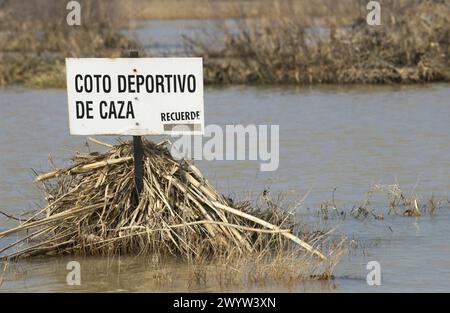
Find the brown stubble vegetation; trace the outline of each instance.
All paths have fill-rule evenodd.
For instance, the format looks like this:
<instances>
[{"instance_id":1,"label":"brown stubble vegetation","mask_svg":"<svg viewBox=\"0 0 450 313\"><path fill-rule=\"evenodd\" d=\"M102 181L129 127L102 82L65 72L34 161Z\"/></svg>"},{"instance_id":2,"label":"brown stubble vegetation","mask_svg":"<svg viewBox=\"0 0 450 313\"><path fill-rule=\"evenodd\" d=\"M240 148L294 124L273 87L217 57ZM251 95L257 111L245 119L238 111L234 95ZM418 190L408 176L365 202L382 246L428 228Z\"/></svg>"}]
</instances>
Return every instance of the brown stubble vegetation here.
<instances>
[{"instance_id":1,"label":"brown stubble vegetation","mask_svg":"<svg viewBox=\"0 0 450 313\"><path fill-rule=\"evenodd\" d=\"M414 190L405 190L397 183L393 184L374 184L370 186L363 199L348 211L337 207L334 197L334 192L331 200L321 202L318 212L318 217L324 221L331 219L338 220L344 220L349 216L361 221L374 220L384 220L387 215L418 218L426 216L436 216L439 211L450 208L450 200L442 196L436 196L432 194L428 197L421 196ZM374 199L376 195L381 196L383 204L376 206Z\"/></svg>"},{"instance_id":2,"label":"brown stubble vegetation","mask_svg":"<svg viewBox=\"0 0 450 313\"><path fill-rule=\"evenodd\" d=\"M22 84L32 87L65 87L65 66L64 61L66 57L119 57L129 49L140 49L140 45L131 38L128 38L119 31L124 27L125 19L121 18L127 7L117 0L109 1L87 1L82 3L82 26L68 26L66 20L67 11L65 1L52 0L48 1L38 0L23 1L7 1L0 9L0 86L15 84Z\"/></svg>"},{"instance_id":3,"label":"brown stubble vegetation","mask_svg":"<svg viewBox=\"0 0 450 313\"><path fill-rule=\"evenodd\" d=\"M262 84L375 83L414 83L450 80L450 5L446 3L401 1L398 3L382 2L382 26L367 26L365 19L365 8L362 15L349 22L349 14L338 15L339 10L332 5L333 11L325 15L302 14L308 10L298 12L294 9L288 10L273 10L272 15L255 19L235 20L236 30L223 25L220 30L224 39L221 45L213 44L209 40L186 39L188 49L205 60L205 80L210 83L227 84L241 84L245 83Z\"/></svg>"},{"instance_id":4,"label":"brown stubble vegetation","mask_svg":"<svg viewBox=\"0 0 450 313\"><path fill-rule=\"evenodd\" d=\"M399 184L384 185L378 184L374 184L369 189L363 201L352 209L350 213L354 217L362 220L371 217L380 220L384 219L384 213L376 213L374 208L372 208L371 201L374 195L378 193L385 194L389 204L387 214L408 217L421 217L426 215L435 216L438 211L449 204L448 199L439 198L432 195L426 201L413 190L409 192L402 190Z\"/></svg>"},{"instance_id":5,"label":"brown stubble vegetation","mask_svg":"<svg viewBox=\"0 0 450 313\"><path fill-rule=\"evenodd\" d=\"M323 17L333 12L342 17L346 16L345 19L351 19L360 14L361 3L357 0L342 0L338 1L328 0L318 0L314 1L304 0L163 0L132 0L136 9L134 15L137 19L226 19L257 18L273 16L274 12L279 15L294 14L310 15L317 17Z\"/></svg>"},{"instance_id":6,"label":"brown stubble vegetation","mask_svg":"<svg viewBox=\"0 0 450 313\"><path fill-rule=\"evenodd\" d=\"M69 27L65 20L67 12L64 1L50 0L31 0L26 2L6 1L0 9L0 85L23 84L34 87L64 87L64 57L118 57L130 49L139 49L144 56L139 42L127 36L126 30L139 24L140 19L169 19L180 18L215 19L221 26L212 33L211 40L191 38L185 38L186 55L203 56L205 66L204 75L206 84L271 84L364 83L415 83L450 81L449 51L450 3L440 1L382 0L382 26L370 26L366 24L366 1L352 0L333 1L329 0L307 1L256 0L236 1L210 0L188 1L168 0L82 1L82 27ZM224 18L234 22L235 27L222 23ZM222 32L224 36L218 36L217 31Z\"/></svg>"}]
</instances>

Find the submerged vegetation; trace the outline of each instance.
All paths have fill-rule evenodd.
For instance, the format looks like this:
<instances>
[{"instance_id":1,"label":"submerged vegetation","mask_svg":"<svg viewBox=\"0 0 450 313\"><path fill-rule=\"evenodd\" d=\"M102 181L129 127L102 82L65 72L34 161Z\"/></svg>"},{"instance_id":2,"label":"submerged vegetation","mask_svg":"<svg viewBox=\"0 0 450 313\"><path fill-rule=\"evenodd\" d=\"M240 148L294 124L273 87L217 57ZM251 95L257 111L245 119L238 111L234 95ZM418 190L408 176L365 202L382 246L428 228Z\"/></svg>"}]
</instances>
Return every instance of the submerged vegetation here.
<instances>
[{"instance_id":1,"label":"submerged vegetation","mask_svg":"<svg viewBox=\"0 0 450 313\"><path fill-rule=\"evenodd\" d=\"M402 189L399 184L392 184L388 185L380 184L375 184L370 187L362 201L353 207L350 211L340 210L337 206L334 199L334 193L336 189L333 192L333 196L331 201L322 201L319 212L320 217L326 220L333 218L339 218L344 219L349 215L358 220L366 220L370 218L377 220L384 220L385 214L389 215L409 217L421 217L426 215L435 216L441 208L448 208L450 204L450 200L432 195L428 198L424 199L419 195L413 191L407 192ZM385 196L388 204L381 207L383 208L376 208L372 202L375 195Z\"/></svg>"}]
</instances>

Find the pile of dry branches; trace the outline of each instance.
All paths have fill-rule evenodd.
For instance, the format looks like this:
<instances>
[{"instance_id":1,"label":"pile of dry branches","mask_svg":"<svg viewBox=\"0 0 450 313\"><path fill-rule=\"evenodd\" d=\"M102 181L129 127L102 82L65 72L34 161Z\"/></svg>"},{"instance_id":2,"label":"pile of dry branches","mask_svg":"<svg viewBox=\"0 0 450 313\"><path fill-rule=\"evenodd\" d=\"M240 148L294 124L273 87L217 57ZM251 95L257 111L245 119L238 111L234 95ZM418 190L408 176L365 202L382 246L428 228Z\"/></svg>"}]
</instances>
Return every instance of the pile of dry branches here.
<instances>
[{"instance_id":1,"label":"pile of dry branches","mask_svg":"<svg viewBox=\"0 0 450 313\"><path fill-rule=\"evenodd\" d=\"M164 143L157 144L144 140L144 186L137 203L136 199L133 160L133 146L129 143L121 143L115 146L95 141L100 144L107 145L109 150L103 153L91 152L86 154L76 153L72 165L63 169L57 169L37 177L43 184L48 204L45 208L33 213L29 218L10 230L0 232L0 239L14 234L26 232L20 239L0 248L3 259L47 255L67 254L90 255L142 254L175 256L183 259L206 258L235 255L241 256L256 253L260 255L289 250L293 247L298 248L323 260L325 256L293 233L294 226L291 215L283 212L272 206L257 210L247 203L235 204L217 192L196 167L188 162L173 160Z\"/></svg>"}]
</instances>

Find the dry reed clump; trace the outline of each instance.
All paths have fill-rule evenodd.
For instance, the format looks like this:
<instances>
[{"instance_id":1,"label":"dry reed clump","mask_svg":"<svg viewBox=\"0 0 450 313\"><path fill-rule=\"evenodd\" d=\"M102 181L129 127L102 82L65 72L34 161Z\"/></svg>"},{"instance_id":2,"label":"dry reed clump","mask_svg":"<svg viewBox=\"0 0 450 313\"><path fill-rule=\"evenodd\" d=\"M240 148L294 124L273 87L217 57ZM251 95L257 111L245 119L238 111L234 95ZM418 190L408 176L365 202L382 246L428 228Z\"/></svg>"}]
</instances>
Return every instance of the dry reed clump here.
<instances>
[{"instance_id":1,"label":"dry reed clump","mask_svg":"<svg viewBox=\"0 0 450 313\"><path fill-rule=\"evenodd\" d=\"M106 1L95 2L86 4L81 26L69 26L61 16L65 16L68 12L65 7L66 3L59 1L43 1L33 0L26 3L11 2L0 8L0 86L19 84L37 88L53 87L60 88L65 87L65 57L120 57L125 50L132 49L140 50L140 45L133 39L123 35L119 26L110 18L114 18L111 10L117 6L118 1L111 1L111 5L104 7L102 3L107 5Z\"/></svg>"},{"instance_id":2,"label":"dry reed clump","mask_svg":"<svg viewBox=\"0 0 450 313\"><path fill-rule=\"evenodd\" d=\"M33 256L69 254L114 256L119 254L150 255L188 260L234 260L245 257L270 258L290 253L313 258L318 265L330 268L337 262L335 257L328 258L318 250L325 235L301 236L292 214L284 212L272 204L262 209L255 208L247 202L234 203L218 193L193 164L173 159L164 143L157 144L144 140L144 186L138 204L134 195L133 147L129 142L114 146L90 139L94 142L108 146L109 151L102 153L75 154L72 166L62 169L57 169L37 177L37 181L42 181L48 205L12 229L0 232L0 239L14 234L26 232L20 239L1 248L2 259L14 259ZM338 255L342 245L327 248L329 256Z\"/></svg>"},{"instance_id":3,"label":"dry reed clump","mask_svg":"<svg viewBox=\"0 0 450 313\"><path fill-rule=\"evenodd\" d=\"M420 196L413 192L409 193L409 194L403 191L398 184L384 185L374 184L376 185L371 186L363 202L352 209L351 214L354 217L358 219L364 219L371 217L381 220L385 218L383 213L376 213L374 209L371 206L371 200L376 193L386 193L389 203L389 209L388 214L412 217L420 217L426 214L435 215L442 206L443 201L436 198L437 197L431 196L427 201L423 201Z\"/></svg>"},{"instance_id":4,"label":"dry reed clump","mask_svg":"<svg viewBox=\"0 0 450 313\"><path fill-rule=\"evenodd\" d=\"M224 39L222 45L213 44L205 39L187 39L187 48L205 59L205 80L210 83L301 84L332 83L411 83L445 81L450 81L450 7L447 3L427 2L416 3L408 1L401 7L388 8L383 3L383 18L381 26L368 26L364 18L354 20L349 26L332 13L320 23L316 19L295 14L276 15L275 11L273 16L236 22L235 30L223 25Z\"/></svg>"},{"instance_id":5,"label":"dry reed clump","mask_svg":"<svg viewBox=\"0 0 450 313\"><path fill-rule=\"evenodd\" d=\"M407 192L402 189L399 184L375 184L370 186L363 200L355 206L348 212L344 209L339 209L336 204L334 195L336 188L333 191L332 200L321 202L320 207L317 213L318 217L324 220L332 219L345 220L348 215L359 220L364 220L371 218L378 220L383 220L386 214L398 216L413 217L419 217L427 215L431 216L435 216L441 208L449 208L450 200L432 195L428 198L424 198L417 194L414 190ZM376 208L373 203L374 198L377 194L384 195L388 204L383 204L381 208Z\"/></svg>"},{"instance_id":6,"label":"dry reed clump","mask_svg":"<svg viewBox=\"0 0 450 313\"><path fill-rule=\"evenodd\" d=\"M23 84L28 87L39 88L65 88L65 57L83 57L95 55L97 57L120 57L128 48L139 49L139 45L117 33L104 29L104 31L98 30L87 29L85 30L80 30L73 35L69 35L63 32L49 32L48 36L53 38L58 44L53 52L49 52L48 48L43 48L37 51L46 51L46 52L35 54L25 51L10 53L5 53L0 59L0 86L16 84ZM91 42L93 45L86 45L85 42ZM45 41L50 44L52 41Z\"/></svg>"},{"instance_id":7,"label":"dry reed clump","mask_svg":"<svg viewBox=\"0 0 450 313\"><path fill-rule=\"evenodd\" d=\"M29 87L46 88L51 87L60 88L65 87L65 57L85 57L89 56L104 57L120 57L126 49L140 49L138 44L122 35L107 28L82 28L67 32L59 29L46 29L44 33L26 40L14 33L0 40L2 46L0 56L0 86L16 84L23 84Z\"/></svg>"}]
</instances>

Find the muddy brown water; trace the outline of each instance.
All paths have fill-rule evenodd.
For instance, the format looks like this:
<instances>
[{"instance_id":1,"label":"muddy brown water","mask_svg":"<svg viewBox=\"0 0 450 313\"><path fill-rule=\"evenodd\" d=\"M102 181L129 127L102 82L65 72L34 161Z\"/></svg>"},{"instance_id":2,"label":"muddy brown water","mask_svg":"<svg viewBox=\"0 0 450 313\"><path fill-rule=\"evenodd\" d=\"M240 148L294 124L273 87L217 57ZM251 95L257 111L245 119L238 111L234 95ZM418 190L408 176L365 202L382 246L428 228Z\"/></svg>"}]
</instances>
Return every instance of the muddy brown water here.
<instances>
[{"instance_id":1,"label":"muddy brown water","mask_svg":"<svg viewBox=\"0 0 450 313\"><path fill-rule=\"evenodd\" d=\"M450 190L450 84L437 84L423 86L360 87L266 88L243 87L207 88L205 94L206 124L280 124L280 166L276 172L259 172L259 161L197 161L199 166L207 177L224 193L240 197L255 196L267 187L274 194L278 191L288 191L292 197L309 194L297 211L303 221L315 223L319 202L330 199L336 187L335 200L339 208L346 211L363 198L372 183L398 183L407 191L413 189L425 199L431 195L447 198ZM276 291L312 291L335 292L362 291L450 291L450 209L442 208L435 217L410 218L395 216L386 216L385 220L360 222L350 218L343 221L330 220L324 227L337 227L337 231L358 242L359 248L342 259L335 272L336 279L329 282L304 282L289 286L277 284L267 284L263 286L219 286L213 279L205 285L191 284L187 268L176 264L168 264L165 269L154 269L145 258L125 257L114 260L99 258L76 259L71 257L24 261L10 267L14 273L5 277L0 291ZM58 165L67 164L72 151L84 149L85 137L69 136L65 90L29 90L22 88L0 89L0 207L9 213L18 214L43 204L39 191L33 183L33 169L48 170L47 156L51 154ZM66 263L75 259L81 263L82 283L79 287L66 286ZM366 264L370 261L380 261L382 272L382 286L371 287L366 284ZM14 226L15 222L0 216L0 231ZM374 205L381 208L387 205L386 197L381 196L374 199ZM16 238L0 239L1 246ZM111 137L99 137L104 141L115 142ZM160 284L170 276L172 280L170 284Z\"/></svg>"}]
</instances>

